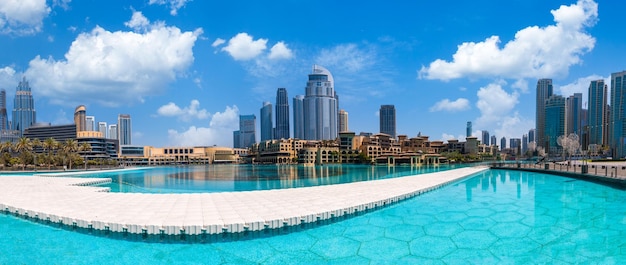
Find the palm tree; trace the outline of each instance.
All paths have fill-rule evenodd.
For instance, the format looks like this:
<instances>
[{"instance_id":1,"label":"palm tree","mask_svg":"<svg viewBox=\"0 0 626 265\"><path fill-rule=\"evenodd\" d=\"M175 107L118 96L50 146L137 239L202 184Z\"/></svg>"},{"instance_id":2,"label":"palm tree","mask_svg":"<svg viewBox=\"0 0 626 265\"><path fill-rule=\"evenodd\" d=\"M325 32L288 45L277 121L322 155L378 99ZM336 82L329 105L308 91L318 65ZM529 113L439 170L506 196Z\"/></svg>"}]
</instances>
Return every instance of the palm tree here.
<instances>
[{"instance_id":1,"label":"palm tree","mask_svg":"<svg viewBox=\"0 0 626 265\"><path fill-rule=\"evenodd\" d=\"M10 158L12 157L10 153L12 151L13 147L13 143L9 141L4 141L6 142L0 143L0 153L2 154L2 158L4 161L5 166L9 161L10 163Z\"/></svg>"},{"instance_id":2,"label":"palm tree","mask_svg":"<svg viewBox=\"0 0 626 265\"><path fill-rule=\"evenodd\" d=\"M85 142L84 142L79 146L78 151L81 152L90 152L92 149L91 145L89 143ZM85 171L87 168L87 156L85 153L84 157L85 163Z\"/></svg>"},{"instance_id":3,"label":"palm tree","mask_svg":"<svg viewBox=\"0 0 626 265\"><path fill-rule=\"evenodd\" d=\"M47 138L42 144L42 148L45 150L43 151L47 151L48 161L48 170L50 170L53 159L52 158L52 152L57 149L58 149L59 145L58 140L57 142L54 138L50 137L51 138Z\"/></svg>"},{"instance_id":4,"label":"palm tree","mask_svg":"<svg viewBox=\"0 0 626 265\"><path fill-rule=\"evenodd\" d=\"M33 139L32 138L31 142L33 150L38 148L42 146L42 142L37 138ZM37 155L34 155L33 158L35 169L36 171L38 163Z\"/></svg>"},{"instance_id":5,"label":"palm tree","mask_svg":"<svg viewBox=\"0 0 626 265\"><path fill-rule=\"evenodd\" d=\"M27 162L28 156L33 149L33 145L32 141L28 138L24 137L21 137L15 145L14 148L15 148L15 152L19 153L19 155L22 161L22 170L26 170L25 169Z\"/></svg>"},{"instance_id":6,"label":"palm tree","mask_svg":"<svg viewBox=\"0 0 626 265\"><path fill-rule=\"evenodd\" d=\"M71 171L72 165L72 159L73 155L77 152L79 148L78 143L75 139L67 139L64 143L62 148L63 150L66 154L69 160L69 168Z\"/></svg>"}]
</instances>

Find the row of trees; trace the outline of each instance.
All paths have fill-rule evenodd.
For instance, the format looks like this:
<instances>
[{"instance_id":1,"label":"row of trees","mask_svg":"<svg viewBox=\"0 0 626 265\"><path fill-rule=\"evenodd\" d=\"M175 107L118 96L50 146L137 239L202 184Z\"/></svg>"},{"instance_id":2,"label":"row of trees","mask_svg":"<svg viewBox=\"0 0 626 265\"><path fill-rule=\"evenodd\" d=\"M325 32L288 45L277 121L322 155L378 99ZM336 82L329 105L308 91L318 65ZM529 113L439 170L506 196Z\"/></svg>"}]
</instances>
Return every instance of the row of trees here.
<instances>
[{"instance_id":1,"label":"row of trees","mask_svg":"<svg viewBox=\"0 0 626 265\"><path fill-rule=\"evenodd\" d=\"M91 151L91 146L87 143L80 144L74 139L69 139L63 142L59 142L53 138L49 138L42 141L38 139L32 139L23 137L14 143L8 141L0 144L0 162L3 167L12 167L16 165L21 165L23 171L28 165L34 165L36 169L39 166L47 166L49 170L54 166L68 166L71 170L73 163L84 163L83 159L79 156L78 152L87 152ZM34 150L42 150L43 152L35 154Z\"/></svg>"}]
</instances>

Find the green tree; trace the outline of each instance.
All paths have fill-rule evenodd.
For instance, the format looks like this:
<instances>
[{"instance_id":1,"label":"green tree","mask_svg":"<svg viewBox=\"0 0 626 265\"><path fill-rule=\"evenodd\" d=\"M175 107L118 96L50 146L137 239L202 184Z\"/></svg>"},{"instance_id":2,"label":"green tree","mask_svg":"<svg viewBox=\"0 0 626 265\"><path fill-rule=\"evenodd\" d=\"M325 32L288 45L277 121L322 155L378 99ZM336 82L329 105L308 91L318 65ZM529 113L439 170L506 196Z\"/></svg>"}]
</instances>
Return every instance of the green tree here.
<instances>
[{"instance_id":1,"label":"green tree","mask_svg":"<svg viewBox=\"0 0 626 265\"><path fill-rule=\"evenodd\" d=\"M11 159L12 157L11 152L13 149L13 143L9 141L4 141L6 142L0 143L0 153L2 153L2 157L3 163L5 166L10 164Z\"/></svg>"},{"instance_id":2,"label":"green tree","mask_svg":"<svg viewBox=\"0 0 626 265\"><path fill-rule=\"evenodd\" d=\"M70 171L72 167L72 162L75 155L79 148L78 142L74 139L67 139L63 144L62 148L69 161L69 167Z\"/></svg>"},{"instance_id":3,"label":"green tree","mask_svg":"<svg viewBox=\"0 0 626 265\"><path fill-rule=\"evenodd\" d=\"M21 137L15 145L14 147L16 152L18 153L22 164L22 170L25 170L25 168L28 162L31 155L31 151L33 150L33 146L32 142L29 138L23 137Z\"/></svg>"},{"instance_id":4,"label":"green tree","mask_svg":"<svg viewBox=\"0 0 626 265\"><path fill-rule=\"evenodd\" d=\"M50 138L45 139L43 143L42 142L42 147L47 154L48 169L49 171L54 160L53 156L52 158L52 153L59 148L59 143L54 138L50 137Z\"/></svg>"},{"instance_id":5,"label":"green tree","mask_svg":"<svg viewBox=\"0 0 626 265\"><path fill-rule=\"evenodd\" d=\"M92 149L91 145L85 142L84 142L79 146L78 151L82 153L87 153L92 151ZM86 162L87 157L86 155L87 154L83 155L83 158ZM87 168L87 163L83 163L85 164L85 171Z\"/></svg>"}]
</instances>

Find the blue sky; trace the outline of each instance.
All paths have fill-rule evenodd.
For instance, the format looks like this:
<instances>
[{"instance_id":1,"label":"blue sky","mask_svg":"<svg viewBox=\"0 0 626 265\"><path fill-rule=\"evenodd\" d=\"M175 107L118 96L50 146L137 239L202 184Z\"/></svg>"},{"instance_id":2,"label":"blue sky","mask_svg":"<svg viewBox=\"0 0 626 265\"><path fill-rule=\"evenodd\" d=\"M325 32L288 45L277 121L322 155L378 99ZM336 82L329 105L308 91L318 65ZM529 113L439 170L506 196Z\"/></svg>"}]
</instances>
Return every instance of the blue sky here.
<instances>
[{"instance_id":1,"label":"blue sky","mask_svg":"<svg viewBox=\"0 0 626 265\"><path fill-rule=\"evenodd\" d=\"M586 93L590 80L607 79L611 73L626 70L626 39L619 29L623 24L624 1L507 1L503 5L490 1L403 1L393 4L370 1L212 1L156 0L134 1L9 0L0 2L0 87L7 90L9 113L18 82L24 75L30 81L35 101L38 122L71 123L74 108L83 103L98 122L115 123L118 113L131 114L133 126L133 144L160 146L215 145L232 146L232 131L238 129L238 114L259 114L263 101L274 102L277 87L286 87L290 98L303 92L312 64L322 65L333 73L341 108L349 112L349 129L356 132L378 132L378 108L385 103L396 105L398 134L414 136L420 132L433 140L464 139L466 122L473 121L473 131L488 130L492 135L519 138L535 125L535 86L537 78L553 78L556 93L568 96L576 92Z\"/></svg>"}]
</instances>

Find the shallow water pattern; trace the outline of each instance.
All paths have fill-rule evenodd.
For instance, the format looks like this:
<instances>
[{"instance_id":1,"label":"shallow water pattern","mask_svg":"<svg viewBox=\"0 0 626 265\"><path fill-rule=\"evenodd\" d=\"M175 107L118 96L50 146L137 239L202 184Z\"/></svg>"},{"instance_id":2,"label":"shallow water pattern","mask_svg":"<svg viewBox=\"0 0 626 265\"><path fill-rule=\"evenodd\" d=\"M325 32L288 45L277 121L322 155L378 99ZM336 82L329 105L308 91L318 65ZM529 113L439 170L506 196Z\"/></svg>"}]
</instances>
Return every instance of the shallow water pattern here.
<instances>
[{"instance_id":1,"label":"shallow water pattern","mask_svg":"<svg viewBox=\"0 0 626 265\"><path fill-rule=\"evenodd\" d=\"M169 263L184 264L376 264L382 263L413 264L531 264L542 263L575 264L583 263L626 264L626 191L593 183L556 176L534 173L498 170L489 170L472 178L385 208L329 224L281 235L236 241L193 244L187 242L151 243L115 239L78 233L18 219L12 216L0 215L0 247L5 254L0 255L0 264L31 264L35 263L62 264L80 263L141 264Z\"/></svg>"}]
</instances>

